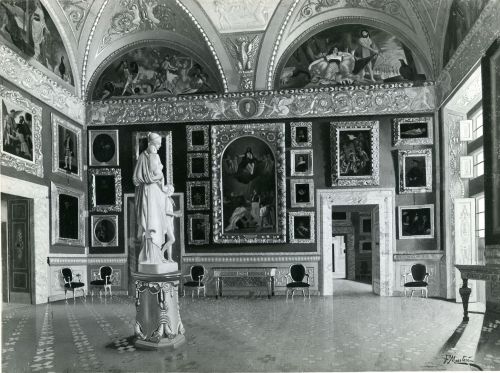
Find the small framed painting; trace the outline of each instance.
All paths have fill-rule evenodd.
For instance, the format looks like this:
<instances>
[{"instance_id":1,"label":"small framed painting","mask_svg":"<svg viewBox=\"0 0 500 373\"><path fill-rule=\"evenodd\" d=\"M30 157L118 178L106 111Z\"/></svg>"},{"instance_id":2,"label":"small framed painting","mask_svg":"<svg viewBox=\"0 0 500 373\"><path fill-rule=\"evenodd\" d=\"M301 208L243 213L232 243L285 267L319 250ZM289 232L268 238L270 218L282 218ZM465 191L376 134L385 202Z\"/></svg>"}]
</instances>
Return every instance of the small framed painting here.
<instances>
[{"instance_id":1,"label":"small framed painting","mask_svg":"<svg viewBox=\"0 0 500 373\"><path fill-rule=\"evenodd\" d=\"M207 181L192 181L186 183L187 189L187 206L188 210L208 210L210 207L210 183Z\"/></svg>"},{"instance_id":2,"label":"small framed painting","mask_svg":"<svg viewBox=\"0 0 500 373\"><path fill-rule=\"evenodd\" d=\"M209 243L209 233L210 229L209 222L209 214L192 214L188 216L188 244L193 245L204 245Z\"/></svg>"},{"instance_id":3,"label":"small framed painting","mask_svg":"<svg viewBox=\"0 0 500 373\"><path fill-rule=\"evenodd\" d=\"M52 171L56 173L62 173L80 180L82 180L82 146L81 141L82 133L82 129L74 125L52 113L52 161Z\"/></svg>"},{"instance_id":4,"label":"small framed painting","mask_svg":"<svg viewBox=\"0 0 500 373\"><path fill-rule=\"evenodd\" d=\"M186 127L187 134L186 139L187 137L187 151L209 151L209 125L190 125Z\"/></svg>"},{"instance_id":5,"label":"small framed painting","mask_svg":"<svg viewBox=\"0 0 500 373\"><path fill-rule=\"evenodd\" d=\"M118 166L119 164L118 130L89 130L89 166Z\"/></svg>"},{"instance_id":6,"label":"small framed painting","mask_svg":"<svg viewBox=\"0 0 500 373\"><path fill-rule=\"evenodd\" d=\"M314 181L311 179L290 179L291 193L291 208L306 207L314 207Z\"/></svg>"},{"instance_id":7,"label":"small framed painting","mask_svg":"<svg viewBox=\"0 0 500 373\"><path fill-rule=\"evenodd\" d=\"M118 215L91 215L92 235L92 243L91 241L93 247L114 247L118 246Z\"/></svg>"},{"instance_id":8,"label":"small framed painting","mask_svg":"<svg viewBox=\"0 0 500 373\"><path fill-rule=\"evenodd\" d=\"M291 135L291 147L312 147L312 122L297 122L295 123L290 123Z\"/></svg>"},{"instance_id":9,"label":"small framed painting","mask_svg":"<svg viewBox=\"0 0 500 373\"><path fill-rule=\"evenodd\" d=\"M434 238L434 205L429 204L426 205L399 206L399 239Z\"/></svg>"},{"instance_id":10,"label":"small framed painting","mask_svg":"<svg viewBox=\"0 0 500 373\"><path fill-rule=\"evenodd\" d=\"M83 213L84 209L84 192L63 186L51 183L51 217L52 223L51 230L52 238L51 243L56 244L85 246L85 218Z\"/></svg>"},{"instance_id":11,"label":"small framed painting","mask_svg":"<svg viewBox=\"0 0 500 373\"><path fill-rule=\"evenodd\" d=\"M290 162L291 166L290 175L293 176L313 176L313 149L310 150L290 150Z\"/></svg>"},{"instance_id":12,"label":"small framed painting","mask_svg":"<svg viewBox=\"0 0 500 373\"><path fill-rule=\"evenodd\" d=\"M112 168L99 168L95 169L89 169L90 197L91 195L91 207L93 212L108 212L112 211L117 212L121 211L122 207L122 189L121 170Z\"/></svg>"},{"instance_id":13,"label":"small framed painting","mask_svg":"<svg viewBox=\"0 0 500 373\"><path fill-rule=\"evenodd\" d=\"M433 145L433 117L423 117L417 118L411 117L413 118L397 118L393 119L393 142L394 146L417 145Z\"/></svg>"},{"instance_id":14,"label":"small framed painting","mask_svg":"<svg viewBox=\"0 0 500 373\"><path fill-rule=\"evenodd\" d=\"M360 240L359 243L359 252L362 253L371 253L372 251L372 241L370 240Z\"/></svg>"},{"instance_id":15,"label":"small framed painting","mask_svg":"<svg viewBox=\"0 0 500 373\"><path fill-rule=\"evenodd\" d=\"M187 169L188 178L203 178L209 176L209 153L187 153L187 159L188 171Z\"/></svg>"},{"instance_id":16,"label":"small framed painting","mask_svg":"<svg viewBox=\"0 0 500 373\"><path fill-rule=\"evenodd\" d=\"M399 193L403 194L408 193L421 193L432 192L432 149L419 149L417 150L401 150L398 152L399 164Z\"/></svg>"},{"instance_id":17,"label":"small framed painting","mask_svg":"<svg viewBox=\"0 0 500 373\"><path fill-rule=\"evenodd\" d=\"M310 212L289 212L289 239L290 243L315 243L315 215L314 210Z\"/></svg>"},{"instance_id":18,"label":"small framed painting","mask_svg":"<svg viewBox=\"0 0 500 373\"><path fill-rule=\"evenodd\" d=\"M372 230L372 221L371 216L360 216L360 225L359 229L361 234L371 234Z\"/></svg>"},{"instance_id":19,"label":"small framed painting","mask_svg":"<svg viewBox=\"0 0 500 373\"><path fill-rule=\"evenodd\" d=\"M16 91L12 91L7 89L0 84L0 114L2 129L0 132L0 141L1 165L4 166L12 167L19 171L23 171L43 178L42 129L42 108L34 104L26 98Z\"/></svg>"}]
</instances>

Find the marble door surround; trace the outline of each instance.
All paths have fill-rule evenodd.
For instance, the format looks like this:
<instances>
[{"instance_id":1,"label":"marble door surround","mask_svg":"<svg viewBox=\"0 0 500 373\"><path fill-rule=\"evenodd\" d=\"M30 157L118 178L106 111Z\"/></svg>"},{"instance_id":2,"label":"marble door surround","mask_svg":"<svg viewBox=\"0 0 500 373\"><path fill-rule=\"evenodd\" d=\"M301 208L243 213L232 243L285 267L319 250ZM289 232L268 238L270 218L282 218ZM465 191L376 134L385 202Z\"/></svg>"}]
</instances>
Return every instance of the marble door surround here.
<instances>
[{"instance_id":1,"label":"marble door surround","mask_svg":"<svg viewBox=\"0 0 500 373\"><path fill-rule=\"evenodd\" d=\"M332 295L333 291L331 246L332 248L332 223L331 216L332 206L355 205L373 205L378 206L380 220L380 237L379 246L375 248L375 256L379 251L379 267L380 277L373 279L374 292L382 296L392 296L394 287L394 270L393 255L396 246L395 235L395 193L393 189L387 188L359 188L355 189L320 189L316 190L317 204L317 230L318 235L317 244L320 255L319 272L319 278L320 294L325 295Z\"/></svg>"}]
</instances>

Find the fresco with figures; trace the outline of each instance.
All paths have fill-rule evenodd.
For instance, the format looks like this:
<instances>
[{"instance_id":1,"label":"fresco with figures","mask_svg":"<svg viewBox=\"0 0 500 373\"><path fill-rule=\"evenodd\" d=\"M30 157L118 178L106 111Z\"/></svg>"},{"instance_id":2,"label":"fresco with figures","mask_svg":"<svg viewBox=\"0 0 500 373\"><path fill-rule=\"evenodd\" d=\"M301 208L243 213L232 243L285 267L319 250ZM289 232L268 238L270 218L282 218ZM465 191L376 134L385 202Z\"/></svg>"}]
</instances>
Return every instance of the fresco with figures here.
<instances>
[{"instance_id":1,"label":"fresco with figures","mask_svg":"<svg viewBox=\"0 0 500 373\"><path fill-rule=\"evenodd\" d=\"M167 47L142 47L131 51L120 57L110 64L102 73L98 79L91 98L98 100L108 99L112 97L163 94L178 95L200 93L215 93L219 85L214 78L201 64L190 57Z\"/></svg>"},{"instance_id":2,"label":"fresco with figures","mask_svg":"<svg viewBox=\"0 0 500 373\"><path fill-rule=\"evenodd\" d=\"M423 73L421 65L412 51L396 37L382 30L357 24L332 27L318 33L307 40L296 49L284 64L279 77L279 88L304 88L342 85L405 82L414 82L423 81L427 78Z\"/></svg>"},{"instance_id":3,"label":"fresco with figures","mask_svg":"<svg viewBox=\"0 0 500 373\"><path fill-rule=\"evenodd\" d=\"M66 50L54 23L43 5L37 0L6 0L0 2L0 42L3 42L23 55L38 62L57 76L73 86L74 84L73 75Z\"/></svg>"},{"instance_id":4,"label":"fresco with figures","mask_svg":"<svg viewBox=\"0 0 500 373\"><path fill-rule=\"evenodd\" d=\"M451 5L449 13L448 25L447 26L445 40L443 47L443 66L445 66L451 58L456 50L476 21L488 0L454 0Z\"/></svg>"}]
</instances>

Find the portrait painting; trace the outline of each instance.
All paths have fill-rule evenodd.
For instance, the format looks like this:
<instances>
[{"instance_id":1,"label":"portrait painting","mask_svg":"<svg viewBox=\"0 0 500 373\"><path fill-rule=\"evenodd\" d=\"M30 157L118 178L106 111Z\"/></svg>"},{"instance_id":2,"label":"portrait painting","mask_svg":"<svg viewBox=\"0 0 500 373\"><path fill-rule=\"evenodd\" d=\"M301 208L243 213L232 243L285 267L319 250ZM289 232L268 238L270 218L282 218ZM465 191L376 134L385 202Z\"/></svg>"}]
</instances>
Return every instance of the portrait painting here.
<instances>
[{"instance_id":1,"label":"portrait painting","mask_svg":"<svg viewBox=\"0 0 500 373\"><path fill-rule=\"evenodd\" d=\"M379 125L378 121L369 121L363 122L331 122L332 164L332 185L341 186L379 185Z\"/></svg>"},{"instance_id":2,"label":"portrait painting","mask_svg":"<svg viewBox=\"0 0 500 373\"><path fill-rule=\"evenodd\" d=\"M208 210L210 207L210 185L208 181L194 181L186 183L187 191L187 206L188 210Z\"/></svg>"},{"instance_id":3,"label":"portrait painting","mask_svg":"<svg viewBox=\"0 0 500 373\"><path fill-rule=\"evenodd\" d=\"M172 150L172 131L158 131L160 132L154 132L161 136L161 145L158 150L158 154L160 158L160 161L163 167L162 172L164 176L165 184L173 184L173 173ZM135 155L133 165L134 169L139 156L148 146L148 132L142 131L140 132L134 132L132 136L133 138L134 153Z\"/></svg>"},{"instance_id":4,"label":"portrait painting","mask_svg":"<svg viewBox=\"0 0 500 373\"><path fill-rule=\"evenodd\" d=\"M315 223L314 214L316 214L312 211L310 212L289 212L289 239L290 243L315 243Z\"/></svg>"},{"instance_id":5,"label":"portrait painting","mask_svg":"<svg viewBox=\"0 0 500 373\"><path fill-rule=\"evenodd\" d=\"M286 239L284 229L285 194L284 163L284 123L273 123L271 124L250 124L241 126L223 125L211 127L213 131L212 144L212 158L215 165L214 170L219 170L212 173L214 206L213 229L215 242L227 243L272 242L282 242Z\"/></svg>"},{"instance_id":6,"label":"portrait painting","mask_svg":"<svg viewBox=\"0 0 500 373\"><path fill-rule=\"evenodd\" d=\"M432 149L418 149L416 150L401 150L398 152L399 162L399 193L423 193L432 191Z\"/></svg>"},{"instance_id":7,"label":"portrait painting","mask_svg":"<svg viewBox=\"0 0 500 373\"><path fill-rule=\"evenodd\" d=\"M291 199L291 208L306 207L314 207L314 180L310 179L290 179Z\"/></svg>"},{"instance_id":8,"label":"portrait painting","mask_svg":"<svg viewBox=\"0 0 500 373\"><path fill-rule=\"evenodd\" d=\"M209 176L209 160L208 153L188 153L187 158L187 164L188 168L187 177L190 178L201 178Z\"/></svg>"},{"instance_id":9,"label":"portrait painting","mask_svg":"<svg viewBox=\"0 0 500 373\"><path fill-rule=\"evenodd\" d=\"M187 149L189 151L209 151L209 125L190 125L186 127Z\"/></svg>"},{"instance_id":10,"label":"portrait painting","mask_svg":"<svg viewBox=\"0 0 500 373\"><path fill-rule=\"evenodd\" d=\"M204 245L209 243L209 234L210 230L209 221L209 215L205 214L193 214L188 216L188 244L193 245Z\"/></svg>"},{"instance_id":11,"label":"portrait painting","mask_svg":"<svg viewBox=\"0 0 500 373\"><path fill-rule=\"evenodd\" d=\"M397 118L393 119L393 142L394 146L417 145L433 145L433 121L432 117L424 117L422 118Z\"/></svg>"},{"instance_id":12,"label":"portrait painting","mask_svg":"<svg viewBox=\"0 0 500 373\"><path fill-rule=\"evenodd\" d=\"M1 165L12 167L19 171L24 171L43 178L43 162L41 128L42 130L41 119L42 109L34 104L18 92L9 90L0 84L0 113L2 129L0 136Z\"/></svg>"},{"instance_id":13,"label":"portrait painting","mask_svg":"<svg viewBox=\"0 0 500 373\"><path fill-rule=\"evenodd\" d=\"M74 125L52 113L52 138L53 152L52 156L53 162L52 172L62 173L80 180L82 180L82 158L81 141L82 131L79 127Z\"/></svg>"},{"instance_id":14,"label":"portrait painting","mask_svg":"<svg viewBox=\"0 0 500 373\"><path fill-rule=\"evenodd\" d=\"M290 150L290 176L313 176L313 149L308 150Z\"/></svg>"},{"instance_id":15,"label":"portrait painting","mask_svg":"<svg viewBox=\"0 0 500 373\"><path fill-rule=\"evenodd\" d=\"M167 95L180 95L200 93L215 93L219 91L219 84L217 80L203 62L176 50L163 46L147 46L133 49L109 64L100 75L96 82L92 95L93 100L105 100L114 97L152 95L158 94Z\"/></svg>"},{"instance_id":16,"label":"portrait painting","mask_svg":"<svg viewBox=\"0 0 500 373\"><path fill-rule=\"evenodd\" d=\"M378 28L359 24L350 24L330 27L315 34L300 43L278 67L277 87L281 89L298 88L310 88L343 85L364 85L378 83L413 82L425 81L426 77L422 69L423 64L407 45L394 35Z\"/></svg>"},{"instance_id":17,"label":"portrait painting","mask_svg":"<svg viewBox=\"0 0 500 373\"><path fill-rule=\"evenodd\" d=\"M246 118L252 117L257 111L258 105L257 107L257 102L255 99L251 98L243 98L239 100L238 105L238 110L241 115Z\"/></svg>"},{"instance_id":18,"label":"portrait painting","mask_svg":"<svg viewBox=\"0 0 500 373\"><path fill-rule=\"evenodd\" d=\"M119 164L118 130L89 130L89 162L90 166L118 166Z\"/></svg>"},{"instance_id":19,"label":"portrait painting","mask_svg":"<svg viewBox=\"0 0 500 373\"><path fill-rule=\"evenodd\" d=\"M99 168L95 169L89 169L90 197L91 195L91 207L92 211L97 212L121 211L122 207L122 189L121 170L112 168Z\"/></svg>"},{"instance_id":20,"label":"portrait painting","mask_svg":"<svg viewBox=\"0 0 500 373\"><path fill-rule=\"evenodd\" d=\"M399 206L399 239L434 238L434 205L428 205Z\"/></svg>"},{"instance_id":21,"label":"portrait painting","mask_svg":"<svg viewBox=\"0 0 500 373\"><path fill-rule=\"evenodd\" d=\"M291 135L291 147L312 147L312 122L297 122L295 123L290 123Z\"/></svg>"},{"instance_id":22,"label":"portrait painting","mask_svg":"<svg viewBox=\"0 0 500 373\"><path fill-rule=\"evenodd\" d=\"M118 246L118 215L91 215L92 235L92 247L113 247Z\"/></svg>"},{"instance_id":23,"label":"portrait painting","mask_svg":"<svg viewBox=\"0 0 500 373\"><path fill-rule=\"evenodd\" d=\"M51 183L51 203L52 235L51 240L52 244L57 244L85 246L85 218L82 212L84 209L84 192L64 186Z\"/></svg>"},{"instance_id":24,"label":"portrait painting","mask_svg":"<svg viewBox=\"0 0 500 373\"><path fill-rule=\"evenodd\" d=\"M51 17L45 7L40 0L31 0L27 1L0 1L0 41L11 47L22 55L28 60L35 61L36 67L41 67L49 73L69 84L74 85L73 75L70 62L61 37Z\"/></svg>"}]
</instances>

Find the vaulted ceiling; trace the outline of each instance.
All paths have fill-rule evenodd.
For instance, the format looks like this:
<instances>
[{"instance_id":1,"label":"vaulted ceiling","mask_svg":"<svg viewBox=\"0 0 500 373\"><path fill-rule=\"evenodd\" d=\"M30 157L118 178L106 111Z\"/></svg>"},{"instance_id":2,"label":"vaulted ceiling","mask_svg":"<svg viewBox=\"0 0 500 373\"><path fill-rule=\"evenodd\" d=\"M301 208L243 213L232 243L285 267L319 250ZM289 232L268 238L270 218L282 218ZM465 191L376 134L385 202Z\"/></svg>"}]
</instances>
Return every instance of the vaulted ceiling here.
<instances>
[{"instance_id":1,"label":"vaulted ceiling","mask_svg":"<svg viewBox=\"0 0 500 373\"><path fill-rule=\"evenodd\" d=\"M219 93L252 90L276 89L277 75L295 49L314 35L333 26L348 24L365 25L391 34L409 48L419 61L427 79L432 80L438 76L443 64L442 55L448 16L451 4L450 0L41 0L62 37L74 77L75 92L81 97L89 99L101 73L115 61L135 49L145 47L169 48L194 61L210 76L215 77L214 90ZM249 52L242 56L241 51Z\"/></svg>"}]
</instances>

